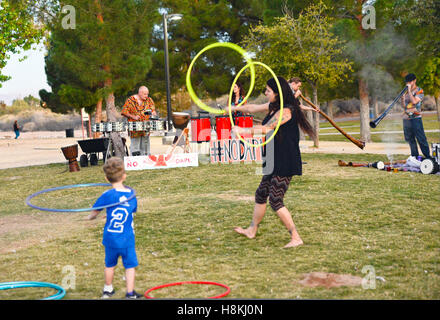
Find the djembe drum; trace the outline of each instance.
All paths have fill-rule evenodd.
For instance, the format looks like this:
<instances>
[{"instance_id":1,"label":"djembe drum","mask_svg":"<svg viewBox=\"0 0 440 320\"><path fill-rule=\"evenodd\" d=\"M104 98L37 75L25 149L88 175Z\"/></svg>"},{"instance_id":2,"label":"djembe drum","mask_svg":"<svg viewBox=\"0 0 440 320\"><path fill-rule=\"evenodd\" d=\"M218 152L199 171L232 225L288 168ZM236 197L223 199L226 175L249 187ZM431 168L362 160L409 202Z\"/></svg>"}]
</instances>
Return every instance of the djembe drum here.
<instances>
[{"instance_id":1,"label":"djembe drum","mask_svg":"<svg viewBox=\"0 0 440 320\"><path fill-rule=\"evenodd\" d=\"M181 112L173 112L172 117L173 124L175 128L180 129L182 130L186 128L190 120L190 115L189 113Z\"/></svg>"},{"instance_id":2,"label":"djembe drum","mask_svg":"<svg viewBox=\"0 0 440 320\"><path fill-rule=\"evenodd\" d=\"M172 156L171 155L174 151L174 150L179 143L182 138L184 139L183 146L184 144L184 152L188 154L191 150L190 149L188 135L189 130L187 127L191 117L189 113L181 112L173 112L172 117L173 124L176 129L181 130L182 130L182 132L179 137L175 136L175 138L173 142L173 147L171 151L168 156Z\"/></svg>"},{"instance_id":3,"label":"djembe drum","mask_svg":"<svg viewBox=\"0 0 440 320\"><path fill-rule=\"evenodd\" d=\"M80 171L79 165L77 161L78 153L78 144L77 144L69 146L63 147L61 149L66 159L69 163L69 171L72 172Z\"/></svg>"}]
</instances>

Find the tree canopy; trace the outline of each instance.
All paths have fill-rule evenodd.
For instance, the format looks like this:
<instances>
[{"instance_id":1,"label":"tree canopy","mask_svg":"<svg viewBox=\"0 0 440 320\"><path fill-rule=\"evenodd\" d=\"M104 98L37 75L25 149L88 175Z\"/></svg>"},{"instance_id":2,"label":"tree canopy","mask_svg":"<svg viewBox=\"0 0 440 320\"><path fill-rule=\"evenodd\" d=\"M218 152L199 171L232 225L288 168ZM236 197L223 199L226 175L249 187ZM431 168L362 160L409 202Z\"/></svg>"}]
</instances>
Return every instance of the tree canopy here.
<instances>
[{"instance_id":1,"label":"tree canopy","mask_svg":"<svg viewBox=\"0 0 440 320\"><path fill-rule=\"evenodd\" d=\"M25 1L2 0L0 3L0 81L0 88L3 87L1 83L10 79L10 77L1 73L2 69L6 66L8 60L11 54L19 53L23 50L29 50L32 46L40 41L44 34L42 27L36 24L33 16L28 9Z\"/></svg>"}]
</instances>

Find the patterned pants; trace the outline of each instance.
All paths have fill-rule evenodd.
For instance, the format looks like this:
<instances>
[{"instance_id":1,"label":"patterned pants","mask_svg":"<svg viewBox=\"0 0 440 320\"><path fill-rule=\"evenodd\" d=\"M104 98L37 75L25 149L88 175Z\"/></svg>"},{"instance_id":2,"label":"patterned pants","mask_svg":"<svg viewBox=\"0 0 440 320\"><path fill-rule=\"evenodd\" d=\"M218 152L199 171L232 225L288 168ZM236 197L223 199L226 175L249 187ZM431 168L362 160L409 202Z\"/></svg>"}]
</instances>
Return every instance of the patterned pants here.
<instances>
[{"instance_id":1,"label":"patterned pants","mask_svg":"<svg viewBox=\"0 0 440 320\"><path fill-rule=\"evenodd\" d=\"M289 186L292 176L282 177L283 176L278 176L264 175L262 180L255 194L255 202L259 204L266 204L269 197L269 203L272 209L276 211L284 207L283 199L286 192Z\"/></svg>"}]
</instances>

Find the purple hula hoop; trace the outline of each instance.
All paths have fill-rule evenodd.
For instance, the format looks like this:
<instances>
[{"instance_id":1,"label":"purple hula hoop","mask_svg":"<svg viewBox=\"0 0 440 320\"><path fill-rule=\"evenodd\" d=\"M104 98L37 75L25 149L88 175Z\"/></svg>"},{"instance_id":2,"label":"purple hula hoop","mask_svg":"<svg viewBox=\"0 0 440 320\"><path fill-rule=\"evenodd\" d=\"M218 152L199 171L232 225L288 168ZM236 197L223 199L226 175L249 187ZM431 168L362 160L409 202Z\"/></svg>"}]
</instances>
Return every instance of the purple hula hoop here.
<instances>
[{"instance_id":1,"label":"purple hula hoop","mask_svg":"<svg viewBox=\"0 0 440 320\"><path fill-rule=\"evenodd\" d=\"M56 209L41 207L31 204L30 201L33 198L44 193L46 193L54 191L84 187L105 186L111 186L111 184L103 183L90 183L88 184L80 184L70 185L52 188L47 189L39 191L31 195L26 198L26 204L31 207L42 211L57 212L83 212L96 210L100 210L111 207L119 205L127 202L134 198L136 194L135 190L131 188L126 186L126 188L130 189L134 193L125 200L120 202L98 207L85 208L75 209Z\"/></svg>"}]
</instances>

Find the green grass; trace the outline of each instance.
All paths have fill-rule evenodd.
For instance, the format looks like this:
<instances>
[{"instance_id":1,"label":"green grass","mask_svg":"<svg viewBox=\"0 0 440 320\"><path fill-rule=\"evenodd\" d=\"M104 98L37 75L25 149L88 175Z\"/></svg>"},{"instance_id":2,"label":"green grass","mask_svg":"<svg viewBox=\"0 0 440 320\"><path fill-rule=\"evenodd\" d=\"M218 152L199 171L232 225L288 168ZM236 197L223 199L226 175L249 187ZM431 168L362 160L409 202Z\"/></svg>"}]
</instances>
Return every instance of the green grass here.
<instances>
[{"instance_id":1,"label":"green grass","mask_svg":"<svg viewBox=\"0 0 440 320\"><path fill-rule=\"evenodd\" d=\"M372 142L395 143L406 143L404 139L402 120L400 119L392 119L386 118L381 121L377 128L371 130L371 136ZM338 132L328 121L320 123L320 132L319 139L322 141L347 141L345 137ZM360 139L360 125L358 120L356 121L338 121L337 124L339 126L346 132L356 139ZM430 130L438 130L440 129L436 114L431 114L423 116L423 123L425 131ZM434 143L438 143L440 140L440 132L425 132L429 144ZM386 131L400 131L400 133L390 133ZM338 133L335 135L325 135L325 133ZM379 132L376 135L375 132Z\"/></svg>"},{"instance_id":2,"label":"green grass","mask_svg":"<svg viewBox=\"0 0 440 320\"><path fill-rule=\"evenodd\" d=\"M126 184L136 189L139 205L135 220L136 242L139 263L136 275L136 288L140 293L156 285L180 281L200 280L221 282L231 287L231 294L226 298L305 299L440 299L439 176L405 172L392 173L366 168L338 167L337 161L369 161L386 160L386 156L370 155L327 155L303 154L304 175L293 179L285 198L286 207L290 210L305 245L292 249L281 249L290 240L287 231L273 211L269 208L255 239L251 240L234 233L234 226L247 226L250 222L253 206L253 196L261 177L254 173L260 165L203 165L193 168L129 172ZM27 207L24 202L26 196L42 189L74 183L103 182L102 166L83 168L77 173L65 172L66 164L0 170L2 202L0 209L0 229L5 221L20 219L14 226L22 231L14 235L10 229L0 234L0 248L6 249L0 256L0 282L19 281L42 281L61 284L68 273L63 273L64 266L73 266L75 270L75 289L68 289L65 299L99 299L103 284L104 252L101 243L104 220L86 221L87 213L72 214L41 212ZM376 281L376 289L365 290L361 287L321 288L306 288L297 283L304 273L319 271L363 276L362 267L372 265L377 275L385 278L386 282ZM97 188L88 190L72 190L70 195L42 195L34 200L48 206L63 207L88 206L104 190ZM221 294L223 288L188 285L164 289L151 294L157 298L200 298ZM39 289L0 290L0 299L38 299L54 291ZM114 285L117 290L116 298L122 298L125 292L122 263L117 266ZM23 226L35 220L54 222L43 236L38 233L39 225L35 223L30 231ZM11 253L17 240L28 244Z\"/></svg>"}]
</instances>

